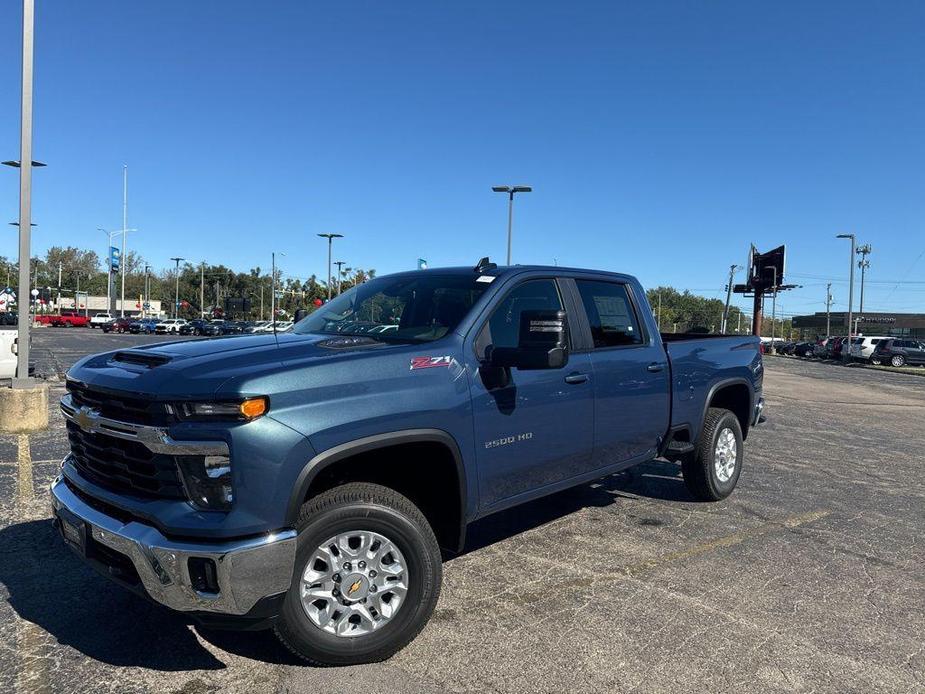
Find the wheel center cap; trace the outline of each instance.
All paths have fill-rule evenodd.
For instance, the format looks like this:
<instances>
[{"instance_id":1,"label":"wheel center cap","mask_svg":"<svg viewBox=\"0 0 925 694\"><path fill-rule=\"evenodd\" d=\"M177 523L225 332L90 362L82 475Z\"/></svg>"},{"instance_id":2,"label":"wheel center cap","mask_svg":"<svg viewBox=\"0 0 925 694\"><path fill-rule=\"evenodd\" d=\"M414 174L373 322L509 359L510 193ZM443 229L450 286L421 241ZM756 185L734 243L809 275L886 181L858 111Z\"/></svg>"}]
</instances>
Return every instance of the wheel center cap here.
<instances>
[{"instance_id":1,"label":"wheel center cap","mask_svg":"<svg viewBox=\"0 0 925 694\"><path fill-rule=\"evenodd\" d=\"M352 573L346 577L342 583L342 594L348 600L353 601L362 599L368 596L369 588L369 581L367 577L362 574L356 573Z\"/></svg>"}]
</instances>

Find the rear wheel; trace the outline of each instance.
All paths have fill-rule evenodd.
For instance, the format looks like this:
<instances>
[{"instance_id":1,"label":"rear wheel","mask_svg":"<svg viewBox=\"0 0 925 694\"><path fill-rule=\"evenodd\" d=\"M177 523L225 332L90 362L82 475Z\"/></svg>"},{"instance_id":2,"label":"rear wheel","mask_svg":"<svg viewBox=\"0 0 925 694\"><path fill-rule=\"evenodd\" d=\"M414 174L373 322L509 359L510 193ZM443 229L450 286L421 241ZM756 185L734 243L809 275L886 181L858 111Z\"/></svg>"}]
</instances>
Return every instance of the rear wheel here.
<instances>
[{"instance_id":1,"label":"rear wheel","mask_svg":"<svg viewBox=\"0 0 925 694\"><path fill-rule=\"evenodd\" d=\"M890 362L893 367L901 367L905 365L906 361L904 356L898 354L891 357Z\"/></svg>"},{"instance_id":2,"label":"rear wheel","mask_svg":"<svg viewBox=\"0 0 925 694\"><path fill-rule=\"evenodd\" d=\"M383 661L408 644L428 622L439 596L442 571L440 550L432 530L420 510L405 497L388 488L368 483L350 483L333 489L309 500L302 507L298 524L299 535L294 576L275 628L279 639L297 656L318 665L347 665Z\"/></svg>"},{"instance_id":3,"label":"rear wheel","mask_svg":"<svg viewBox=\"0 0 925 694\"><path fill-rule=\"evenodd\" d=\"M738 419L731 411L720 408L709 408L696 451L682 462L682 470L685 483L689 491L698 499L704 501L716 501L727 497L736 486L744 460L744 450L741 426Z\"/></svg>"}]
</instances>

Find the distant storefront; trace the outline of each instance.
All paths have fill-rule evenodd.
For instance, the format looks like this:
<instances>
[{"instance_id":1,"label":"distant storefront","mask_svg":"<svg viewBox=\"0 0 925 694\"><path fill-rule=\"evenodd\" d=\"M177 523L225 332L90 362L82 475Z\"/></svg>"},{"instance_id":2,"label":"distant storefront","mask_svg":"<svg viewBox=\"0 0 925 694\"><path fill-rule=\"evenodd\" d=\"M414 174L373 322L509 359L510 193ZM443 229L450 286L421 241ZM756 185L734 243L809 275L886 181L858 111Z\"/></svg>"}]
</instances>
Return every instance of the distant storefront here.
<instances>
[{"instance_id":1,"label":"distant storefront","mask_svg":"<svg viewBox=\"0 0 925 694\"><path fill-rule=\"evenodd\" d=\"M852 332L857 334L920 338L925 338L925 314L899 313L880 313L866 312L859 314L854 314L852 318L855 326ZM827 322L825 312L818 312L812 315L798 316L793 317L793 328L799 331L804 338L825 334ZM831 334L847 334L848 322L848 312L832 312L830 316Z\"/></svg>"}]
</instances>

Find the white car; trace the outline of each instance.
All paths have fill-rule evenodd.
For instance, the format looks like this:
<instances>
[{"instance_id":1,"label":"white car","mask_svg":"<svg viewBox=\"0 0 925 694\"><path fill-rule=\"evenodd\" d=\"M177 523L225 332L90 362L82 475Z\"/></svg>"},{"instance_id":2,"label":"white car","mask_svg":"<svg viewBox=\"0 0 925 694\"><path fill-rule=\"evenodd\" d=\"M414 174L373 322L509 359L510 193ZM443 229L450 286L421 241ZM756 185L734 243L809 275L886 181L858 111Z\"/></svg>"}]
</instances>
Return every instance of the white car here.
<instances>
[{"instance_id":1,"label":"white car","mask_svg":"<svg viewBox=\"0 0 925 694\"><path fill-rule=\"evenodd\" d=\"M89 324L91 328L95 328L100 327L104 324L109 322L114 319L112 317L109 313L99 313L91 317Z\"/></svg>"},{"instance_id":2,"label":"white car","mask_svg":"<svg viewBox=\"0 0 925 694\"><path fill-rule=\"evenodd\" d=\"M5 379L14 378L17 364L17 347L16 343L18 332L14 329L4 329L0 331L0 379Z\"/></svg>"},{"instance_id":3,"label":"white car","mask_svg":"<svg viewBox=\"0 0 925 694\"><path fill-rule=\"evenodd\" d=\"M853 339L853 343L850 348L850 358L865 361L869 361L878 343L883 340L890 339L884 336L860 336Z\"/></svg>"},{"instance_id":4,"label":"white car","mask_svg":"<svg viewBox=\"0 0 925 694\"><path fill-rule=\"evenodd\" d=\"M294 324L293 321L277 321L274 329L274 324L271 322L256 332L274 333L272 332L286 332L292 329Z\"/></svg>"},{"instance_id":5,"label":"white car","mask_svg":"<svg viewBox=\"0 0 925 694\"><path fill-rule=\"evenodd\" d=\"M184 319L174 318L176 319L166 319L157 324L155 331L158 334L179 333L180 327L188 322Z\"/></svg>"}]
</instances>

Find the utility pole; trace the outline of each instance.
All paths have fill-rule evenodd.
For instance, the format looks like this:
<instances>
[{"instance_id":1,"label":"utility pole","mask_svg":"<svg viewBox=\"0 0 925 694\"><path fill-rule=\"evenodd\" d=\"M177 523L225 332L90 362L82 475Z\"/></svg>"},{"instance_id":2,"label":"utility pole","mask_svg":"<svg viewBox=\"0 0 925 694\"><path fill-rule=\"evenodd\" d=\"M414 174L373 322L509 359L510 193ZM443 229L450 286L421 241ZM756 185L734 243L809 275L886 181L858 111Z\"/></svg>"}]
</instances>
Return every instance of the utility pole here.
<instances>
[{"instance_id":1,"label":"utility pole","mask_svg":"<svg viewBox=\"0 0 925 694\"><path fill-rule=\"evenodd\" d=\"M186 259L181 257L172 257L171 260L175 261L176 265L175 292L174 317L175 319L178 318L179 300L179 263Z\"/></svg>"},{"instance_id":2,"label":"utility pole","mask_svg":"<svg viewBox=\"0 0 925 694\"><path fill-rule=\"evenodd\" d=\"M260 320L264 320L264 287L261 281L260 288Z\"/></svg>"},{"instance_id":3,"label":"utility pole","mask_svg":"<svg viewBox=\"0 0 925 694\"><path fill-rule=\"evenodd\" d=\"M826 338L829 338L831 335L830 318L831 306L833 302L833 297L831 293L831 283L827 283L826 314Z\"/></svg>"},{"instance_id":4,"label":"utility pole","mask_svg":"<svg viewBox=\"0 0 925 694\"><path fill-rule=\"evenodd\" d=\"M337 294L339 295L341 292L341 287L342 267L345 263L345 261L335 261L334 264L338 267L337 282Z\"/></svg>"},{"instance_id":5,"label":"utility pole","mask_svg":"<svg viewBox=\"0 0 925 694\"><path fill-rule=\"evenodd\" d=\"M861 256L861 260L858 261L858 266L861 271L860 299L859 314L863 314L864 300L865 276L866 269L870 267L870 263L867 259L866 256L870 254L872 249L869 243L856 248L856 253Z\"/></svg>"},{"instance_id":6,"label":"utility pole","mask_svg":"<svg viewBox=\"0 0 925 694\"><path fill-rule=\"evenodd\" d=\"M733 282L735 273L740 267L734 264L730 266L729 277L727 287L727 292L726 301L721 324L721 333L725 334L727 329L728 316L731 300L731 296L733 288Z\"/></svg>"},{"instance_id":7,"label":"utility pole","mask_svg":"<svg viewBox=\"0 0 925 694\"><path fill-rule=\"evenodd\" d=\"M661 306L662 302L661 293L660 291L658 294L658 298L657 321L657 326L660 332L661 331L660 320Z\"/></svg>"},{"instance_id":8,"label":"utility pole","mask_svg":"<svg viewBox=\"0 0 925 694\"><path fill-rule=\"evenodd\" d=\"M144 298L142 308L142 315L147 318L147 314L149 306L149 274L150 266L146 264L144 268L145 275L144 284Z\"/></svg>"},{"instance_id":9,"label":"utility pole","mask_svg":"<svg viewBox=\"0 0 925 694\"><path fill-rule=\"evenodd\" d=\"M850 348L852 344L852 338L853 300L854 272L856 249L856 238L855 234L840 234L835 238L843 238L850 239L851 245L849 259L849 291L848 312L847 329L848 333L847 338L843 352L843 359L846 364L850 363Z\"/></svg>"},{"instance_id":10,"label":"utility pole","mask_svg":"<svg viewBox=\"0 0 925 694\"><path fill-rule=\"evenodd\" d=\"M271 288L271 324L273 327L274 334L276 330L276 267L275 260L276 252L272 252ZM285 253L280 253L281 256L285 256Z\"/></svg>"}]
</instances>

